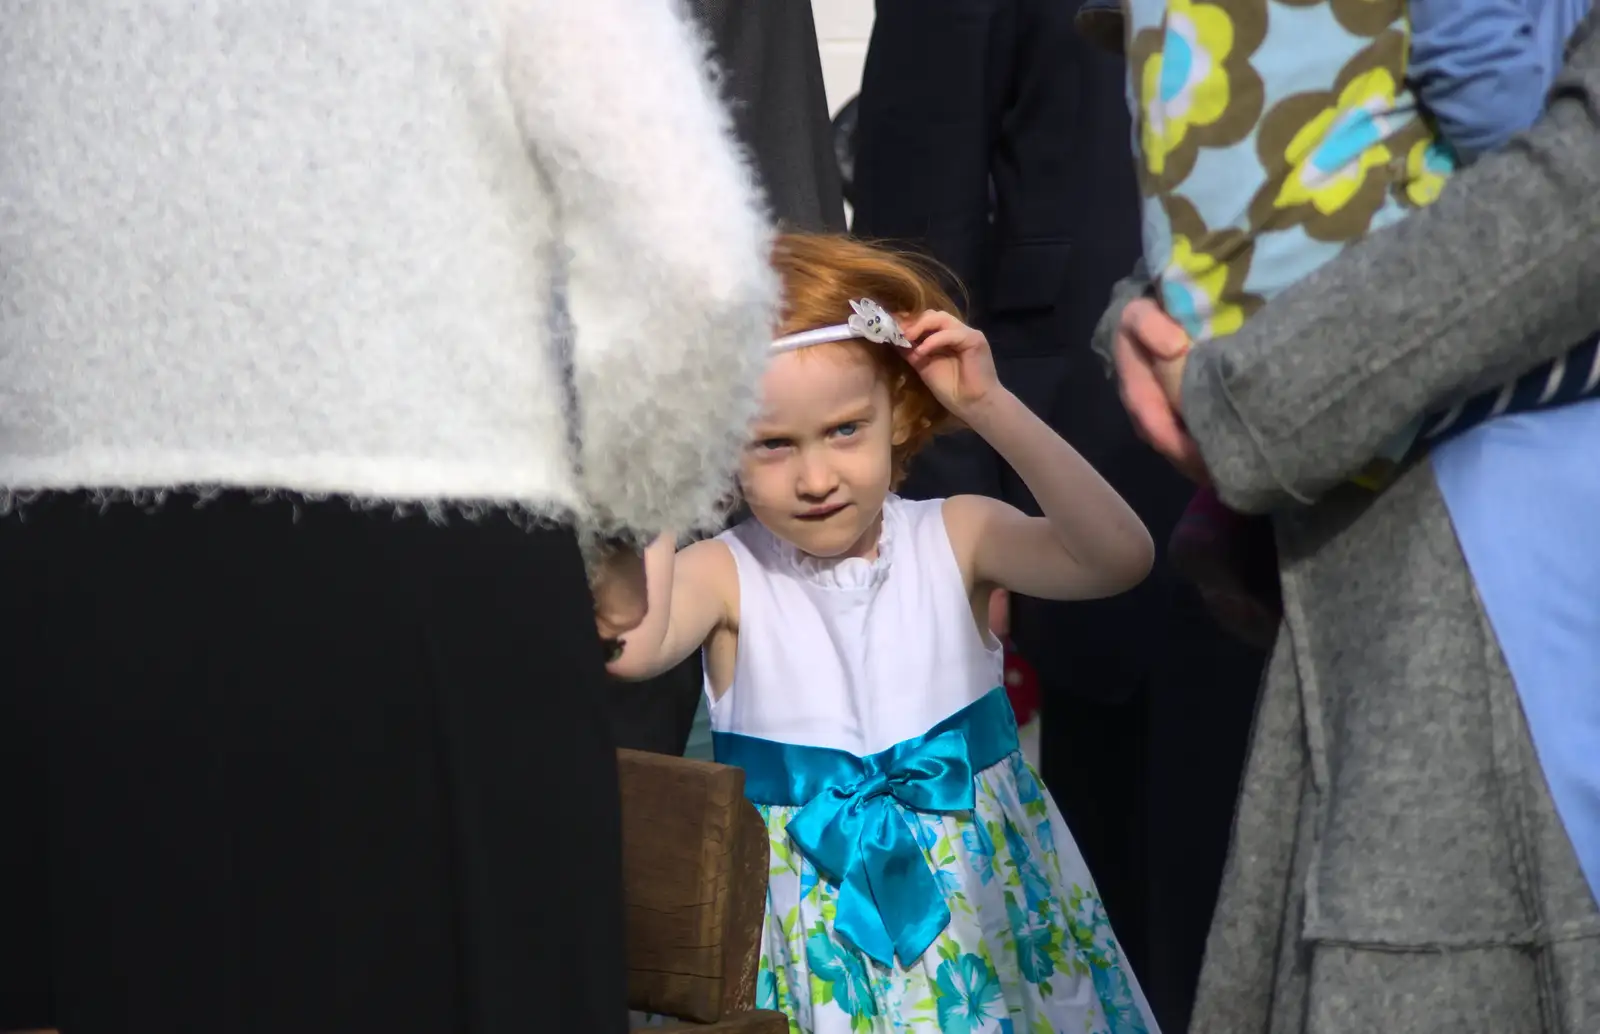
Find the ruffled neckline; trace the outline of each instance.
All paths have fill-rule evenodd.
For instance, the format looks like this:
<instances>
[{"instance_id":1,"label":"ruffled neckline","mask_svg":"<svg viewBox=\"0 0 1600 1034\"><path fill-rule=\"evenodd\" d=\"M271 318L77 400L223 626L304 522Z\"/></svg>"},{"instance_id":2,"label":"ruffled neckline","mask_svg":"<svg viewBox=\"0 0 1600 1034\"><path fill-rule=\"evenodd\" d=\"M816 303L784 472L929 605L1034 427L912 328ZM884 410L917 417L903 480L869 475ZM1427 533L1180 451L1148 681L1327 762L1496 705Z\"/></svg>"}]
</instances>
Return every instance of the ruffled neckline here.
<instances>
[{"instance_id":1,"label":"ruffled neckline","mask_svg":"<svg viewBox=\"0 0 1600 1034\"><path fill-rule=\"evenodd\" d=\"M858 557L836 558L817 557L804 551L769 531L768 535L780 559L798 578L825 589L858 591L874 588L886 577L891 566L900 520L893 495L886 499L880 518L880 526L876 554L870 559Z\"/></svg>"}]
</instances>

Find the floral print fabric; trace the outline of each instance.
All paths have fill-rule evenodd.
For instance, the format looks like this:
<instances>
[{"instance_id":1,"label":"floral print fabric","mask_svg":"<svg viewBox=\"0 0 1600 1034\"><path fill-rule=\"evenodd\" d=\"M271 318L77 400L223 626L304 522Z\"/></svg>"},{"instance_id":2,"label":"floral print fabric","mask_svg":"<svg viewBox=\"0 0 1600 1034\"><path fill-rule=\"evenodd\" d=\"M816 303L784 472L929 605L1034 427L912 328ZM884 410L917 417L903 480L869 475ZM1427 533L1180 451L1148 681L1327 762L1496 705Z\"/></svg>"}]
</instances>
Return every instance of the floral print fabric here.
<instances>
[{"instance_id":1,"label":"floral print fabric","mask_svg":"<svg viewBox=\"0 0 1600 1034\"><path fill-rule=\"evenodd\" d=\"M837 891L796 848L785 828L797 808L761 805L771 844L769 894L757 992L757 1006L787 1012L792 1034L866 1034L939 1031L948 1034L1156 1034L1156 1025L1117 944L1086 867L1060 815L1022 755L1015 753L975 777L976 806L971 813L939 814L903 811L950 907L951 922L921 959L905 968L879 966L833 933Z\"/></svg>"},{"instance_id":2,"label":"floral print fabric","mask_svg":"<svg viewBox=\"0 0 1600 1034\"><path fill-rule=\"evenodd\" d=\"M1336 255L1344 245L1434 199L1456 161L1425 119L1405 83L1410 37L1404 0L1126 0L1128 84L1135 124L1134 145L1145 206L1145 253L1165 306L1197 342L1233 333L1267 299Z\"/></svg>"}]
</instances>

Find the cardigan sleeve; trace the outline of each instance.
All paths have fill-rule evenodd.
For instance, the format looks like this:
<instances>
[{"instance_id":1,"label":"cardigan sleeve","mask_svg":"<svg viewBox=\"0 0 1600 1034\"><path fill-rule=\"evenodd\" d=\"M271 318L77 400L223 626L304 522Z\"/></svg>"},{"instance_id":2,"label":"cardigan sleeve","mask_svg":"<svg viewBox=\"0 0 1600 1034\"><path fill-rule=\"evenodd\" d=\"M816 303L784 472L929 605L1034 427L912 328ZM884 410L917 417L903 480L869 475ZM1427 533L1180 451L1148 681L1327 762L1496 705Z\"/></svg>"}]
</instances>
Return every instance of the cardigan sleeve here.
<instances>
[{"instance_id":1,"label":"cardigan sleeve","mask_svg":"<svg viewBox=\"0 0 1600 1034\"><path fill-rule=\"evenodd\" d=\"M1548 112L1532 131L1457 176L1436 204L1358 244L1271 302L1237 333L1194 350L1184 375L1182 410L1222 499L1237 509L1257 513L1295 501L1306 502L1361 469L1382 443L1416 416L1465 393L1486 388L1556 357L1600 327L1600 169L1600 38L1592 15L1575 36L1570 63L1557 79Z\"/></svg>"},{"instance_id":2,"label":"cardigan sleeve","mask_svg":"<svg viewBox=\"0 0 1600 1034\"><path fill-rule=\"evenodd\" d=\"M1114 285L1107 307L1097 324L1092 337L1091 348L1102 361L1109 376L1114 376L1114 350L1117 331L1123 310L1134 300L1151 292L1152 286L1144 261L1140 259L1128 276Z\"/></svg>"},{"instance_id":3,"label":"cardigan sleeve","mask_svg":"<svg viewBox=\"0 0 1600 1034\"><path fill-rule=\"evenodd\" d=\"M672 0L505 0L507 87L532 158L551 183L562 240L576 444L590 530L598 534L648 537L667 529L686 531L710 524L726 494L754 409L776 314L776 278L770 263L770 227L752 175L741 155L715 87L706 45Z\"/></svg>"},{"instance_id":4,"label":"cardigan sleeve","mask_svg":"<svg viewBox=\"0 0 1600 1034\"><path fill-rule=\"evenodd\" d=\"M1410 0L1411 58L1406 75L1442 133L1461 157L1470 161L1505 145L1512 136L1529 128L1543 110L1561 50L1550 46L1536 27L1532 6L1525 0Z\"/></svg>"}]
</instances>

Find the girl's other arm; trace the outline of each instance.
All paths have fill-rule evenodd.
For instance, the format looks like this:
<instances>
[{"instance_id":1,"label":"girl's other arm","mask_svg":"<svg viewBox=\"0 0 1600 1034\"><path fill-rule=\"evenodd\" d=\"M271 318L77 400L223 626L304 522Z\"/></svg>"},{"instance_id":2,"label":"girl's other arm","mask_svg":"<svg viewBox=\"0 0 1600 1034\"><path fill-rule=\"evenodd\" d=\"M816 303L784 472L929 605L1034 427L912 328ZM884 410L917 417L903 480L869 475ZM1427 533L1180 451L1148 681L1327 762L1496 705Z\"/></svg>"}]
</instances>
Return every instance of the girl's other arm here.
<instances>
[{"instance_id":1,"label":"girl's other arm","mask_svg":"<svg viewBox=\"0 0 1600 1034\"><path fill-rule=\"evenodd\" d=\"M699 541L679 551L674 536L667 534L658 539L644 552L648 607L645 618L636 629L622 637L623 652L607 669L612 676L632 681L649 679L675 666L699 649L718 626L728 622L736 607L737 575L729 548L714 540Z\"/></svg>"},{"instance_id":2,"label":"girl's other arm","mask_svg":"<svg viewBox=\"0 0 1600 1034\"><path fill-rule=\"evenodd\" d=\"M1411 59L1408 76L1422 103L1434 117L1444 137L1465 162L1501 147L1513 136L1531 127L1542 112L1569 33L1560 29L1561 18L1547 17L1544 25L1535 23L1528 0L1412 0L1409 8L1412 22ZM1576 0L1549 0L1552 5L1573 4Z\"/></svg>"},{"instance_id":3,"label":"girl's other arm","mask_svg":"<svg viewBox=\"0 0 1600 1034\"><path fill-rule=\"evenodd\" d=\"M960 561L975 585L994 585L1028 596L1049 599L1088 599L1114 595L1134 587L1150 572L1155 551L1148 531L1133 510L1081 455L1007 390L960 414L1016 470L1044 512L1044 518L1029 517L1006 503L980 496L958 496L945 501L944 516Z\"/></svg>"}]
</instances>

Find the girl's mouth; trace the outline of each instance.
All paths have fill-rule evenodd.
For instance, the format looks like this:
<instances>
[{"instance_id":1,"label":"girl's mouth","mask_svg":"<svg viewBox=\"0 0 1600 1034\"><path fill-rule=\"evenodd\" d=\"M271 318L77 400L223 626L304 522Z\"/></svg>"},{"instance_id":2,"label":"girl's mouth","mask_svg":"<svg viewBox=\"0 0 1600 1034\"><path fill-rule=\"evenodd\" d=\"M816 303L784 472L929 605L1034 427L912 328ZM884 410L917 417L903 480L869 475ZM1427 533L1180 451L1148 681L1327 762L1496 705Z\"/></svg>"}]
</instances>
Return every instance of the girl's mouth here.
<instances>
[{"instance_id":1,"label":"girl's mouth","mask_svg":"<svg viewBox=\"0 0 1600 1034\"><path fill-rule=\"evenodd\" d=\"M803 521L814 522L824 520L842 511L848 504L841 504L813 509L797 515L797 518Z\"/></svg>"}]
</instances>

